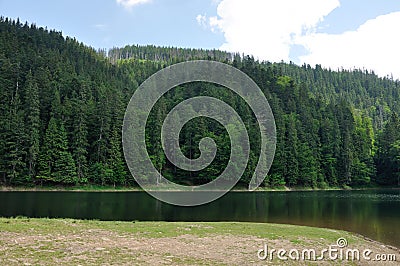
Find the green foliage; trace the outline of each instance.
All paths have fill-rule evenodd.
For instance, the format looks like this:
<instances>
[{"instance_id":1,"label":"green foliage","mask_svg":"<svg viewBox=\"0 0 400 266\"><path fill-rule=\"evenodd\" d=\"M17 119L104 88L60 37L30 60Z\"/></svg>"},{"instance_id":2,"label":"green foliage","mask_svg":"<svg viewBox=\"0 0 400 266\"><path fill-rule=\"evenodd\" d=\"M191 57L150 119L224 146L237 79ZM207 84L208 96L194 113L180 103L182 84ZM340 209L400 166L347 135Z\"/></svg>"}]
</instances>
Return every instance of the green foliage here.
<instances>
[{"instance_id":1,"label":"green foliage","mask_svg":"<svg viewBox=\"0 0 400 266\"><path fill-rule=\"evenodd\" d=\"M12 97L10 107L9 114L6 120L4 120L8 122L6 126L5 143L5 172L7 176L8 182L11 184L19 184L24 182L24 165L24 157L26 154L24 147L24 141L26 137L23 126L24 120L24 115L23 111L21 107L21 103L19 95L19 87L17 82L15 93Z\"/></svg>"},{"instance_id":2,"label":"green foliage","mask_svg":"<svg viewBox=\"0 0 400 266\"><path fill-rule=\"evenodd\" d=\"M400 120L397 114L393 113L390 119L385 126L384 130L381 133L378 138L378 143L379 143L376 157L377 177L377 182L381 184L388 185L395 185L400 186L400 160L399 162L400 154Z\"/></svg>"},{"instance_id":3,"label":"green foliage","mask_svg":"<svg viewBox=\"0 0 400 266\"><path fill-rule=\"evenodd\" d=\"M397 115L399 111L400 83L389 78L379 78L372 72L357 70L349 71L345 70L333 71L307 65L299 66L283 63L257 62L253 57L213 50L190 49L147 46L129 46L111 49L106 58L104 51L98 52L68 37L64 38L61 33L6 19L0 17L0 121L0 184L8 184L96 184L118 186L136 185L124 162L121 139L121 129L125 107L138 85L158 70L174 63L196 59L214 60L231 64L243 71L257 83L269 101L274 114L277 130L277 143L275 159L263 185L273 187L285 186L326 187L330 186L341 187L365 185L372 183L395 186L400 184L400 123ZM162 97L154 107L147 122L146 139L147 149L154 166L170 180L181 184L196 185L207 183L222 173L229 160L231 148L235 154L243 152L236 147L230 147L230 139L226 130L216 121L206 118L196 118L185 125L180 134L181 151L188 157L194 159L200 156L198 145L202 138L209 137L214 140L218 148L216 159L201 172L188 172L177 168L165 157L160 138L161 127L167 113L176 105L186 99L201 95L214 97L224 101L236 110L244 122L251 142L250 160L240 182L245 185L250 181L259 158L260 136L258 125L254 115L245 101L230 91L215 84L193 82L175 88ZM233 130L237 125L233 122L230 126Z\"/></svg>"},{"instance_id":4,"label":"green foliage","mask_svg":"<svg viewBox=\"0 0 400 266\"><path fill-rule=\"evenodd\" d=\"M63 123L52 117L49 122L44 139L44 144L39 156L39 173L37 177L42 182L43 180L61 184L71 184L76 183L77 179L76 166L71 154L68 149L67 135Z\"/></svg>"},{"instance_id":5,"label":"green foliage","mask_svg":"<svg viewBox=\"0 0 400 266\"><path fill-rule=\"evenodd\" d=\"M39 93L39 89L36 81L35 81L31 71L30 70L26 79L25 90L25 108L26 112L25 117L25 128L27 139L27 158L28 176L30 182L36 175L36 167L38 159L39 154L40 142L40 110Z\"/></svg>"}]
</instances>

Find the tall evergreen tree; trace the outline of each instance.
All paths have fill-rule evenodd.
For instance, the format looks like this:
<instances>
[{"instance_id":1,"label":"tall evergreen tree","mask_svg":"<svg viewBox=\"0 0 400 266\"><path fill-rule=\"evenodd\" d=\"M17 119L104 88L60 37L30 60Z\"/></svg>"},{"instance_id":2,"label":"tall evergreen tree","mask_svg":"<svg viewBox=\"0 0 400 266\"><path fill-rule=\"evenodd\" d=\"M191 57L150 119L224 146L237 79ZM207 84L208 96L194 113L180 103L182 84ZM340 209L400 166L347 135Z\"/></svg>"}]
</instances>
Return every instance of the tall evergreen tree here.
<instances>
[{"instance_id":1,"label":"tall evergreen tree","mask_svg":"<svg viewBox=\"0 0 400 266\"><path fill-rule=\"evenodd\" d=\"M19 84L17 81L15 92L11 101L8 119L7 120L7 133L5 136L5 142L6 150L5 148L6 170L8 183L13 184L19 184L24 183L25 167L24 159L25 159L26 152L24 148L24 141L26 137L24 130L24 113L22 109L22 105L20 99Z\"/></svg>"},{"instance_id":2,"label":"tall evergreen tree","mask_svg":"<svg viewBox=\"0 0 400 266\"><path fill-rule=\"evenodd\" d=\"M75 163L70 152L68 150L67 135L63 123L55 118L51 117L45 136L43 148L41 151L39 159L39 173L38 178L42 184L43 181L49 181L60 184L72 184L77 182L77 176Z\"/></svg>"},{"instance_id":3,"label":"tall evergreen tree","mask_svg":"<svg viewBox=\"0 0 400 266\"><path fill-rule=\"evenodd\" d=\"M114 128L112 131L111 141L110 139L109 159L107 164L109 171L108 181L115 187L117 185L126 185L126 177L127 173L125 168L124 160L122 154L122 149L121 142L122 144L121 136L119 128Z\"/></svg>"},{"instance_id":4,"label":"tall evergreen tree","mask_svg":"<svg viewBox=\"0 0 400 266\"><path fill-rule=\"evenodd\" d=\"M75 84L77 93L72 96L71 103L71 111L70 115L71 119L71 127L70 131L72 132L71 138L71 145L72 155L76 164L77 176L77 183L87 183L88 181L87 175L88 167L87 163L88 147L89 147L88 140L87 113L87 101L88 93L85 85Z\"/></svg>"},{"instance_id":5,"label":"tall evergreen tree","mask_svg":"<svg viewBox=\"0 0 400 266\"><path fill-rule=\"evenodd\" d=\"M36 175L38 157L39 153L40 135L40 117L39 94L39 89L37 84L30 70L26 79L25 88L25 128L27 139L26 138L27 152L27 156L28 176L31 181Z\"/></svg>"},{"instance_id":6,"label":"tall evergreen tree","mask_svg":"<svg viewBox=\"0 0 400 266\"><path fill-rule=\"evenodd\" d=\"M286 128L285 141L288 145L285 146L285 152L286 164L284 172L286 181L289 186L297 185L299 173L299 167L298 156L299 146L296 125L296 120L297 122L296 115L293 113L285 116Z\"/></svg>"},{"instance_id":7,"label":"tall evergreen tree","mask_svg":"<svg viewBox=\"0 0 400 266\"><path fill-rule=\"evenodd\" d=\"M400 121L399 116L395 113L393 113L389 121L385 126L383 131L378 138L378 147L376 156L377 174L377 182L381 184L387 185L391 185L398 184L398 144L400 140Z\"/></svg>"}]
</instances>

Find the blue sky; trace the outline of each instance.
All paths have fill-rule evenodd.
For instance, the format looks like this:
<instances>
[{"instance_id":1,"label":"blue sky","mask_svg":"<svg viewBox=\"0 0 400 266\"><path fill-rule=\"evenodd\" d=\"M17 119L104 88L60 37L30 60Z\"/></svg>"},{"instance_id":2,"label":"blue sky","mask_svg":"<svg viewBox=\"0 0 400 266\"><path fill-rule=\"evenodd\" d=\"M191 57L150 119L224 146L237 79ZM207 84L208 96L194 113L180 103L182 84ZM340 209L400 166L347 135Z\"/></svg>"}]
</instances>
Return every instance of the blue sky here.
<instances>
[{"instance_id":1,"label":"blue sky","mask_svg":"<svg viewBox=\"0 0 400 266\"><path fill-rule=\"evenodd\" d=\"M177 46L201 48L217 48L224 42L223 34L215 34L200 27L196 20L196 16L201 13L216 15L216 5L212 1L202 0L157 0L127 8L113 0L104 1L86 0L37 0L33 1L11 0L0 0L0 15L15 18L19 17L21 21L35 22L38 26L46 26L50 29L61 30L63 34L75 37L86 44L98 48L110 48L114 46L123 46L127 44L153 44L167 46Z\"/></svg>"},{"instance_id":2,"label":"blue sky","mask_svg":"<svg viewBox=\"0 0 400 266\"><path fill-rule=\"evenodd\" d=\"M0 15L21 20L62 31L64 35L72 36L88 45L98 48L108 48L130 44L153 44L157 45L202 48L216 48L253 55L261 60L278 61L293 61L297 63L321 64L326 67L337 68L361 68L372 69L382 76L393 74L396 78L400 78L400 53L397 48L400 44L400 40L397 28L400 24L400 1L396 0L220 0L109 0L105 1L83 0L37 0L33 1L11 0L0 0Z\"/></svg>"}]
</instances>

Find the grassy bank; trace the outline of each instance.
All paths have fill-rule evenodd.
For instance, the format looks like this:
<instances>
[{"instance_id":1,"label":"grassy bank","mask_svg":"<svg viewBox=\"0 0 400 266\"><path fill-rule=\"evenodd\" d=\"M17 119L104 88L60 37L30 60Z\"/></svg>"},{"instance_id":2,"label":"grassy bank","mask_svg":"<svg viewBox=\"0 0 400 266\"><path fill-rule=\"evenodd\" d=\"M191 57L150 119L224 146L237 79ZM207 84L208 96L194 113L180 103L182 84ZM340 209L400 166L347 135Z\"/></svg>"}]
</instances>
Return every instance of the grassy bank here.
<instances>
[{"instance_id":1,"label":"grassy bank","mask_svg":"<svg viewBox=\"0 0 400 266\"><path fill-rule=\"evenodd\" d=\"M0 191L89 191L100 191L98 192L105 191L142 191L144 190L139 187L135 187L111 186L89 185L78 185L74 186L0 186Z\"/></svg>"},{"instance_id":2,"label":"grassy bank","mask_svg":"<svg viewBox=\"0 0 400 266\"><path fill-rule=\"evenodd\" d=\"M336 243L337 238L344 237L348 242L348 248L369 249L376 253L387 254L396 254L400 260L399 251L348 232L337 230L287 225L252 223L221 222L217 223L169 222L116 222L61 219L0 218L0 265L88 265L110 264L141 265L158 265L162 264L181 265L217 265L282 264L299 265L296 261L283 262L275 258L271 261L260 261L257 257L257 251L267 244L271 248L289 250L293 248L301 250L307 248L313 248L320 250ZM305 265L314 264L341 265L347 262L326 260L312 263L308 261ZM348 262L347 265L366 265L365 261L359 262ZM387 262L381 264L375 262L369 265L391 265Z\"/></svg>"},{"instance_id":3,"label":"grassy bank","mask_svg":"<svg viewBox=\"0 0 400 266\"><path fill-rule=\"evenodd\" d=\"M74 186L33 186L29 187L25 186L0 186L0 191L73 191L102 192L102 191L106 192L110 191L114 192L135 191L143 191L143 189L139 187L110 186L90 185L78 185ZM255 191L307 191L316 190L314 191L323 190L352 190L367 189L392 188L390 187L374 186L370 186L350 187L331 187L323 188L301 187L287 187L285 186L272 188L268 187L260 187ZM248 191L248 188L243 186L238 186L231 190L234 191L243 192ZM155 190L162 189L156 187L153 189Z\"/></svg>"}]
</instances>

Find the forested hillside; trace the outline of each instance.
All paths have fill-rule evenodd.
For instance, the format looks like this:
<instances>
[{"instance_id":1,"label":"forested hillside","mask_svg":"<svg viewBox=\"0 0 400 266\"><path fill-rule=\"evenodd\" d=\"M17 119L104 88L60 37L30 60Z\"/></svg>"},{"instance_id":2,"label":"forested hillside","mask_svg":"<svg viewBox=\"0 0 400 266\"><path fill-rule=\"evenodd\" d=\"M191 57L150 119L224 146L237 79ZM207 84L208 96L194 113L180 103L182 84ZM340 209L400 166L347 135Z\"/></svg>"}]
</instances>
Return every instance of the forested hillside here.
<instances>
[{"instance_id":1,"label":"forested hillside","mask_svg":"<svg viewBox=\"0 0 400 266\"><path fill-rule=\"evenodd\" d=\"M277 147L274 163L263 185L272 187L285 185L292 187L299 186L314 187L383 185L398 186L400 175L400 126L399 111L400 83L388 77L379 79L374 73L363 70L347 70L333 71L315 67L281 63L257 62L252 57L218 51L158 47L152 46L132 46L111 49L106 57L104 51L98 52L59 32L0 18L0 183L4 185L59 185L92 184L125 186L136 185L125 164L121 144L121 131L123 115L128 101L139 84L156 71L173 63L196 59L215 60L231 64L248 74L259 86L267 97L274 113L277 129ZM230 154L230 141L226 131L215 120L200 118L190 122L182 129L180 142L183 153L191 159L199 156L198 144L200 139L207 136L213 138L218 146L217 157L211 165L199 172L188 172L178 169L167 160L162 150L160 135L162 123L168 111L181 101L197 95L207 95L221 99L237 110L247 127L252 146L248 168L241 180L241 184L248 183L258 159L259 133L254 116L244 101L230 91L209 83L190 83L173 89L157 103L150 116L147 126L146 138L149 153L156 167L169 179L182 184L202 184L216 178L224 169Z\"/></svg>"}]
</instances>

